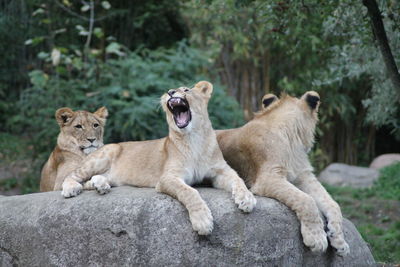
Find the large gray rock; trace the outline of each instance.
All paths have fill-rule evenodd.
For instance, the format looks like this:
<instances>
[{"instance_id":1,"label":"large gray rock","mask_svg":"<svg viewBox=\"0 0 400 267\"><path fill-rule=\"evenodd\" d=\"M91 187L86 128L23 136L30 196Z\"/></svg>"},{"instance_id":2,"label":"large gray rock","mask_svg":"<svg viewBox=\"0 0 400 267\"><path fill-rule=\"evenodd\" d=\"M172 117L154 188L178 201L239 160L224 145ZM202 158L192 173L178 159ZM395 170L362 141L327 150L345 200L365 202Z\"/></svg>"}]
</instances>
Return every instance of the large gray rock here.
<instances>
[{"instance_id":1,"label":"large gray rock","mask_svg":"<svg viewBox=\"0 0 400 267\"><path fill-rule=\"evenodd\" d=\"M400 162L400 154L396 153L393 153L389 154L383 154L375 158L371 163L369 167L372 168L376 169L380 169L393 164Z\"/></svg>"},{"instance_id":2,"label":"large gray rock","mask_svg":"<svg viewBox=\"0 0 400 267\"><path fill-rule=\"evenodd\" d=\"M322 171L318 177L319 180L324 183L335 186L348 186L356 188L364 188L372 186L375 180L379 179L379 171L374 169L349 165L340 163L332 163Z\"/></svg>"},{"instance_id":3,"label":"large gray rock","mask_svg":"<svg viewBox=\"0 0 400 267\"><path fill-rule=\"evenodd\" d=\"M375 266L374 260L368 247L351 222L344 220L345 237L351 248L351 254L343 258L338 256L330 247L326 253L314 255L303 245L299 230L299 223L292 211L275 200L259 197L256 208L251 214L244 214L236 208L228 193L223 191L209 188L199 188L200 193L208 204L214 216L214 230L210 236L199 236L192 230L186 210L178 201L164 194L156 193L154 189L142 189L130 187L113 188L109 194L101 196L94 192L86 192L75 198L63 199L59 192L40 193L20 196L0 197L0 266L185 266Z\"/></svg>"}]
</instances>

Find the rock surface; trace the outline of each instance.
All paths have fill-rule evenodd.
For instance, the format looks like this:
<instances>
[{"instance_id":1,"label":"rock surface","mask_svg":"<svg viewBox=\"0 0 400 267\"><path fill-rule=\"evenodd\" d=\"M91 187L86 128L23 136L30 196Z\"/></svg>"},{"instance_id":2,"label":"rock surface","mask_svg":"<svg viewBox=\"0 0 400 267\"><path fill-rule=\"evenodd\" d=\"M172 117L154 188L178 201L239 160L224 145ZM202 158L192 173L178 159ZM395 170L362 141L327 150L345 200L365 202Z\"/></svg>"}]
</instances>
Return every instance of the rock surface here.
<instances>
[{"instance_id":1,"label":"rock surface","mask_svg":"<svg viewBox=\"0 0 400 267\"><path fill-rule=\"evenodd\" d=\"M383 154L375 158L371 163L369 167L375 169L380 169L393 164L397 162L400 162L400 154L392 153L390 154Z\"/></svg>"},{"instance_id":2,"label":"rock surface","mask_svg":"<svg viewBox=\"0 0 400 267\"><path fill-rule=\"evenodd\" d=\"M214 216L214 230L210 236L199 236L192 230L187 212L179 202L166 195L156 193L154 189L144 189L129 187L112 188L110 193L102 196L92 191L87 191L75 198L63 199L59 192L40 193L0 198L0 266L170 266L376 266L368 247L350 221L344 220L345 237L350 246L351 254L343 258L336 255L332 247L324 254L313 254L303 245L299 230L299 224L293 212L280 203L272 199L257 197L258 202L255 210L249 214L242 213L235 206L229 194L223 191L210 188L199 188L200 193L209 206Z\"/></svg>"},{"instance_id":3,"label":"rock surface","mask_svg":"<svg viewBox=\"0 0 400 267\"><path fill-rule=\"evenodd\" d=\"M324 183L335 186L348 186L356 188L364 188L372 186L374 181L379 178L379 171L375 169L368 168L355 166L339 163L332 163L322 171L318 177L319 180Z\"/></svg>"}]
</instances>

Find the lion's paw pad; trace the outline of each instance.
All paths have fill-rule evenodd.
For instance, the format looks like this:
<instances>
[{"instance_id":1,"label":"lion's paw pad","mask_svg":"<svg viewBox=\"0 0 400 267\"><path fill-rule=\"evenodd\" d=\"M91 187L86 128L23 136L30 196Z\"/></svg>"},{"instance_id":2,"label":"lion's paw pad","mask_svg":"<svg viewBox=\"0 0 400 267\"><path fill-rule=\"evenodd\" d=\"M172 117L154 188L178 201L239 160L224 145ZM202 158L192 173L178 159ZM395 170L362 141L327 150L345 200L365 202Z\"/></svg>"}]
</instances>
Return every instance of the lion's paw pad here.
<instances>
[{"instance_id":1,"label":"lion's paw pad","mask_svg":"<svg viewBox=\"0 0 400 267\"><path fill-rule=\"evenodd\" d=\"M246 190L247 191L243 191L240 193L236 193L234 196L234 200L236 205L237 204L239 209L240 209L245 212L251 212L255 206L257 202L255 197L254 196L251 192Z\"/></svg>"},{"instance_id":2,"label":"lion's paw pad","mask_svg":"<svg viewBox=\"0 0 400 267\"><path fill-rule=\"evenodd\" d=\"M322 228L323 227L318 227L316 228L310 228L310 230L302 230L303 241L306 246L309 247L312 252L322 252L326 251L328 245L327 236L325 232Z\"/></svg>"},{"instance_id":3,"label":"lion's paw pad","mask_svg":"<svg viewBox=\"0 0 400 267\"><path fill-rule=\"evenodd\" d=\"M79 195L82 191L83 188L81 184L77 182L72 182L68 181L70 182L65 183L64 182L62 187L63 189L61 193L65 198L68 198L73 197Z\"/></svg>"},{"instance_id":4,"label":"lion's paw pad","mask_svg":"<svg viewBox=\"0 0 400 267\"><path fill-rule=\"evenodd\" d=\"M348 254L349 254L350 250L349 246L345 240L344 241L343 235L338 236L338 235L331 237L330 235L329 238L331 246L335 248L339 256L344 256Z\"/></svg>"},{"instance_id":5,"label":"lion's paw pad","mask_svg":"<svg viewBox=\"0 0 400 267\"><path fill-rule=\"evenodd\" d=\"M105 194L109 192L110 192L111 187L108 183L106 178L105 177L100 175L95 175L97 176L93 176L91 179L92 182L94 187L99 194Z\"/></svg>"},{"instance_id":6,"label":"lion's paw pad","mask_svg":"<svg viewBox=\"0 0 400 267\"><path fill-rule=\"evenodd\" d=\"M337 254L340 256L345 256L349 254L350 253L350 249L348 244L344 241L343 245L339 246L335 246L336 250L337 250Z\"/></svg>"},{"instance_id":7,"label":"lion's paw pad","mask_svg":"<svg viewBox=\"0 0 400 267\"><path fill-rule=\"evenodd\" d=\"M103 184L99 186L97 186L95 187L97 192L100 194L105 194L109 192L110 192L111 188L111 187L108 183L104 183L106 184Z\"/></svg>"},{"instance_id":8,"label":"lion's paw pad","mask_svg":"<svg viewBox=\"0 0 400 267\"><path fill-rule=\"evenodd\" d=\"M192 225L194 231L198 232L199 235L207 235L211 233L213 229L213 218L210 210L206 207L201 209L200 209L190 213L190 218Z\"/></svg>"}]
</instances>

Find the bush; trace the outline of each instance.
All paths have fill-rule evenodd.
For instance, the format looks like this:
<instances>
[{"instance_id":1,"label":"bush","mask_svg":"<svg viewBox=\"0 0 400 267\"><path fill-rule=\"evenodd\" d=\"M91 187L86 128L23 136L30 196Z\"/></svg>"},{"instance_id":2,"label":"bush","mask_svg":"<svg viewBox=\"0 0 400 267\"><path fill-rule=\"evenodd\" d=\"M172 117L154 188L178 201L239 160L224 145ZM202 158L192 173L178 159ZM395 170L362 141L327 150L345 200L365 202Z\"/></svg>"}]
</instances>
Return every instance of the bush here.
<instances>
[{"instance_id":1,"label":"bush","mask_svg":"<svg viewBox=\"0 0 400 267\"><path fill-rule=\"evenodd\" d=\"M141 140L159 138L167 135L167 125L165 121L165 116L160 107L159 102L160 96L169 89L181 86L191 86L198 81L207 79L209 62L205 54L187 46L185 42L181 42L173 49L144 50L129 52L125 56L103 62L96 62L88 67L84 68L77 63L73 66L76 70L68 71L69 66L58 66L56 71L48 74L41 70L35 70L30 73L32 87L23 92L17 106L21 112L10 121L15 131L29 131L36 152L49 154L55 143L58 129L54 116L55 109L66 106L76 109L85 109L93 112L101 106L107 106L110 115L106 127L106 141L111 142L130 140ZM227 95L218 83L214 83L214 93L209 106L210 117L213 123L214 128L225 128L238 126L243 120L242 113L236 101ZM79 73L73 74L77 69Z\"/></svg>"}]
</instances>

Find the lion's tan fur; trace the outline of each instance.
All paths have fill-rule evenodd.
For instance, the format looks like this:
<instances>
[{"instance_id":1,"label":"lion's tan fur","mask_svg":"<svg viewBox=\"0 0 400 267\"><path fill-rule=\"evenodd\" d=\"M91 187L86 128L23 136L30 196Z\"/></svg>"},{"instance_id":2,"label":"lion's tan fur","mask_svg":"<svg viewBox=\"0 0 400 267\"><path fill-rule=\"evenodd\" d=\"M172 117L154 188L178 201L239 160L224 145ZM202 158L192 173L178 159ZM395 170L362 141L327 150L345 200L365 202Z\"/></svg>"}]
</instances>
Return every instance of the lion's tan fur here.
<instances>
[{"instance_id":1,"label":"lion's tan fur","mask_svg":"<svg viewBox=\"0 0 400 267\"><path fill-rule=\"evenodd\" d=\"M100 193L106 193L111 186L128 185L144 187L155 187L160 192L166 193L180 201L188 210L193 229L200 234L208 234L212 231L213 225L211 212L196 190L188 185L199 183L208 177L215 187L224 189L231 192L234 196L235 203L239 205L239 208L247 212L252 210L256 202L254 197L247 189L244 183L233 169L228 166L223 157L218 145L215 134L208 116L207 106L212 90L212 85L207 82L199 82L193 89L179 88L174 90L173 96L186 99L190 106L192 120L186 128L180 129L175 123L171 112L167 107L167 102L170 97L167 93L162 96L161 103L166 115L169 128L169 135L165 138L150 141L128 142L107 145L88 156L81 167L68 176L63 185L63 196L70 197L79 194L82 189L81 183L91 179L84 184L84 188L94 188Z\"/></svg>"},{"instance_id":2,"label":"lion's tan fur","mask_svg":"<svg viewBox=\"0 0 400 267\"><path fill-rule=\"evenodd\" d=\"M57 144L53 151L50 155L41 172L40 191L44 192L46 191L61 190L62 183L67 174L76 169L85 157L91 152L103 146L103 138L105 121L108 114L107 110L104 106L93 113L85 111L73 111L69 108L64 107L57 110L55 114L56 119L60 127L60 132L57 139ZM81 125L82 128L76 128L77 125ZM91 139L93 143L88 140Z\"/></svg>"},{"instance_id":3,"label":"lion's tan fur","mask_svg":"<svg viewBox=\"0 0 400 267\"><path fill-rule=\"evenodd\" d=\"M271 94L264 96L263 101L266 105L261 111L255 114L254 118L241 128L217 131L217 138L225 159L240 175L254 194L275 198L295 211L301 223L301 227L304 243L314 251L324 251L327 246L327 236L324 230L324 225L319 213L327 218L328 236L332 245L337 249L339 254L347 254L349 250L348 246L344 239L342 229L342 217L340 209L336 202L332 199L315 177L307 154L312 147L314 140L314 131L318 120L317 113L319 105L319 95L315 92L311 91L304 94L300 99L285 95L279 99Z\"/></svg>"}]
</instances>

